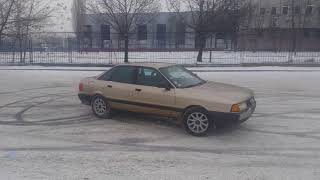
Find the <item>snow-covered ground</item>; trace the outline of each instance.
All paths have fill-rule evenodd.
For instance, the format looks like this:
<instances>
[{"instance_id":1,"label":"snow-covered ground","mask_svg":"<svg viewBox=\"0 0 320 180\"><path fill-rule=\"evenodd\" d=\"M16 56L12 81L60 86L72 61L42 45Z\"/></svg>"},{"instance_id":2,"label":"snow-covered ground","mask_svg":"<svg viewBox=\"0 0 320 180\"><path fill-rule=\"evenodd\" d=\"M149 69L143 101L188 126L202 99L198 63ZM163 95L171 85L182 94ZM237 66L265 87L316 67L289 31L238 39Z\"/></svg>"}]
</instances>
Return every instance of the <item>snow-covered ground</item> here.
<instances>
[{"instance_id":1,"label":"snow-covered ground","mask_svg":"<svg viewBox=\"0 0 320 180\"><path fill-rule=\"evenodd\" d=\"M312 63L320 63L320 52L299 52L295 55L288 52L244 52L222 51L213 51L210 57L210 52L205 52L203 56L203 64L231 64L233 65L245 63L275 63L273 64L282 63L287 63L289 62L297 64ZM125 55L121 52L81 52L83 53L75 52L33 52L26 54L26 63L34 63L57 64L115 64L122 63ZM166 62L182 64L196 64L197 52L176 52L129 52L129 58L130 62ZM6 53L0 52L0 64L10 64L19 63L20 54L10 52Z\"/></svg>"},{"instance_id":2,"label":"snow-covered ground","mask_svg":"<svg viewBox=\"0 0 320 180\"><path fill-rule=\"evenodd\" d=\"M176 125L167 120L139 115L122 113L115 115L111 120L99 120L92 115L89 107L80 104L77 98L77 84L81 78L101 73L101 71L40 71L6 70L2 69L0 75L0 179L102 179L147 179L191 179L264 180L299 180L303 179L314 180L320 180L320 98L319 71L250 71L244 72L226 71L199 73L204 79L234 84L250 88L255 91L258 104L257 111L251 119L240 126L227 127L211 133L206 137L198 138L187 135Z\"/></svg>"}]
</instances>

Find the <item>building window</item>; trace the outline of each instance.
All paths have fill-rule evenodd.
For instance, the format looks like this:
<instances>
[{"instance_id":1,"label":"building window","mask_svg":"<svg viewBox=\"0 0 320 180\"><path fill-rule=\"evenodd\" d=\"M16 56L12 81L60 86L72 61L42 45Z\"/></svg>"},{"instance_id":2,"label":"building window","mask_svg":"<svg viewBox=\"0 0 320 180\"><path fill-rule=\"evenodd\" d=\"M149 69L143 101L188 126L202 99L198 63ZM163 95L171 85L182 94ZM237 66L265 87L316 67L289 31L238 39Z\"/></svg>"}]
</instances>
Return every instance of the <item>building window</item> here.
<instances>
[{"instance_id":1,"label":"building window","mask_svg":"<svg viewBox=\"0 0 320 180\"><path fill-rule=\"evenodd\" d=\"M317 38L320 39L320 31L319 29L316 33Z\"/></svg>"},{"instance_id":2,"label":"building window","mask_svg":"<svg viewBox=\"0 0 320 180\"><path fill-rule=\"evenodd\" d=\"M277 13L277 8L276 7L272 7L271 13L272 15L276 15Z\"/></svg>"},{"instance_id":3,"label":"building window","mask_svg":"<svg viewBox=\"0 0 320 180\"><path fill-rule=\"evenodd\" d=\"M198 49L202 47L200 46L205 46L207 41L207 39L206 38L202 38L197 35L195 38L195 48ZM217 38L216 39L217 41Z\"/></svg>"},{"instance_id":4,"label":"building window","mask_svg":"<svg viewBox=\"0 0 320 180\"><path fill-rule=\"evenodd\" d=\"M257 34L259 38L260 36L260 38L264 37L264 33L263 30L258 30Z\"/></svg>"},{"instance_id":5,"label":"building window","mask_svg":"<svg viewBox=\"0 0 320 180\"><path fill-rule=\"evenodd\" d=\"M110 40L110 26L108 25L101 25L101 39L104 40Z\"/></svg>"},{"instance_id":6,"label":"building window","mask_svg":"<svg viewBox=\"0 0 320 180\"><path fill-rule=\"evenodd\" d=\"M185 44L185 40L186 26L184 23L180 22L178 24L177 22L176 29L176 44L179 45L183 45Z\"/></svg>"},{"instance_id":7,"label":"building window","mask_svg":"<svg viewBox=\"0 0 320 180\"><path fill-rule=\"evenodd\" d=\"M308 5L306 9L306 13L304 14L308 15L312 15L313 7L312 5Z\"/></svg>"},{"instance_id":8,"label":"building window","mask_svg":"<svg viewBox=\"0 0 320 180\"><path fill-rule=\"evenodd\" d=\"M84 25L84 36L88 38L91 38L92 34L92 26L90 25Z\"/></svg>"},{"instance_id":9,"label":"building window","mask_svg":"<svg viewBox=\"0 0 320 180\"><path fill-rule=\"evenodd\" d=\"M288 8L289 10L288 6L283 6L282 11L283 16L284 15L288 15Z\"/></svg>"},{"instance_id":10,"label":"building window","mask_svg":"<svg viewBox=\"0 0 320 180\"><path fill-rule=\"evenodd\" d=\"M295 14L300 14L301 12L301 10L299 6L296 6L295 9Z\"/></svg>"},{"instance_id":11,"label":"building window","mask_svg":"<svg viewBox=\"0 0 320 180\"><path fill-rule=\"evenodd\" d=\"M306 29L305 31L304 29L304 36L305 38L309 38L310 36L310 31Z\"/></svg>"},{"instance_id":12,"label":"building window","mask_svg":"<svg viewBox=\"0 0 320 180\"><path fill-rule=\"evenodd\" d=\"M165 41L166 39L166 24L157 24L157 30L156 39L160 41Z\"/></svg>"},{"instance_id":13,"label":"building window","mask_svg":"<svg viewBox=\"0 0 320 180\"><path fill-rule=\"evenodd\" d=\"M138 25L138 40L147 40L147 25Z\"/></svg>"},{"instance_id":14,"label":"building window","mask_svg":"<svg viewBox=\"0 0 320 180\"><path fill-rule=\"evenodd\" d=\"M119 32L118 35L118 39L122 41L126 40L126 37L129 37L127 33L125 33Z\"/></svg>"},{"instance_id":15,"label":"building window","mask_svg":"<svg viewBox=\"0 0 320 180\"><path fill-rule=\"evenodd\" d=\"M92 48L92 26L90 25L84 25L83 28L83 42L82 46L85 48Z\"/></svg>"},{"instance_id":16,"label":"building window","mask_svg":"<svg viewBox=\"0 0 320 180\"><path fill-rule=\"evenodd\" d=\"M271 26L272 28L276 28L277 26L277 19L273 18L271 22Z\"/></svg>"},{"instance_id":17,"label":"building window","mask_svg":"<svg viewBox=\"0 0 320 180\"><path fill-rule=\"evenodd\" d=\"M264 8L260 8L260 15L265 15L266 11L266 9Z\"/></svg>"}]
</instances>

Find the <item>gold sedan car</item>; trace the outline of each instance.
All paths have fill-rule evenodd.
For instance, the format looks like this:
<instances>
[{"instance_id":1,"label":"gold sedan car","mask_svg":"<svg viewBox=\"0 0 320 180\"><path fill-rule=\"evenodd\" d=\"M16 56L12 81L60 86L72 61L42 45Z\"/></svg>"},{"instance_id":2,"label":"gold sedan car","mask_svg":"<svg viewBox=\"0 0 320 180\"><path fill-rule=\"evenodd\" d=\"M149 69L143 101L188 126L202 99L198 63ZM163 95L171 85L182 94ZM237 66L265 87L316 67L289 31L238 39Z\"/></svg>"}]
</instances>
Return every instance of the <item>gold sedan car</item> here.
<instances>
[{"instance_id":1,"label":"gold sedan car","mask_svg":"<svg viewBox=\"0 0 320 180\"><path fill-rule=\"evenodd\" d=\"M82 80L79 85L79 97L82 103L91 106L95 115L101 118L108 118L112 110L124 110L133 112L144 113L173 118L179 120L184 126L187 132L198 137L204 135L219 122L229 120L243 122L250 118L256 107L256 103L253 91L248 89L216 82L209 82L202 79L195 74L181 66L163 63L147 63L145 64L133 64L119 65L96 77L87 78Z\"/></svg>"}]
</instances>

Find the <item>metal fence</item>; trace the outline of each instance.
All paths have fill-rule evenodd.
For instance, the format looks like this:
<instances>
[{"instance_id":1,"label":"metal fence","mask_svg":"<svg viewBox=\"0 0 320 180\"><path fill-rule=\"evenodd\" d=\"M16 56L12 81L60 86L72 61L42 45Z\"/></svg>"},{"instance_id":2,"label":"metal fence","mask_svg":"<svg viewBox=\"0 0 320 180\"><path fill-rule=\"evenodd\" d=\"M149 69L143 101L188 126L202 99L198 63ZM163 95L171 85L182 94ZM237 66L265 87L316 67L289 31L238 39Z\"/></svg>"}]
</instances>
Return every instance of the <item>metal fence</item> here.
<instances>
[{"instance_id":1,"label":"metal fence","mask_svg":"<svg viewBox=\"0 0 320 180\"><path fill-rule=\"evenodd\" d=\"M166 62L191 65L196 64L221 65L239 65L243 64L270 65L287 65L320 64L320 51L308 52L268 51L237 51L234 47L234 41L228 37L218 39L215 37L209 36L207 40L202 63L197 62L197 53L194 34L189 34L185 35L182 41L180 36L178 42L173 34L168 34L162 39L157 38L157 34L148 34L146 40L140 40L135 36L130 36L129 62ZM98 34L89 38L71 33L36 33L21 39L13 38L6 38L1 42L0 51L0 64L5 65L27 65L31 64L60 65L110 65L122 63L124 58L124 54L123 50L124 44L123 40L117 35L112 35L105 39L101 39L102 36Z\"/></svg>"}]
</instances>

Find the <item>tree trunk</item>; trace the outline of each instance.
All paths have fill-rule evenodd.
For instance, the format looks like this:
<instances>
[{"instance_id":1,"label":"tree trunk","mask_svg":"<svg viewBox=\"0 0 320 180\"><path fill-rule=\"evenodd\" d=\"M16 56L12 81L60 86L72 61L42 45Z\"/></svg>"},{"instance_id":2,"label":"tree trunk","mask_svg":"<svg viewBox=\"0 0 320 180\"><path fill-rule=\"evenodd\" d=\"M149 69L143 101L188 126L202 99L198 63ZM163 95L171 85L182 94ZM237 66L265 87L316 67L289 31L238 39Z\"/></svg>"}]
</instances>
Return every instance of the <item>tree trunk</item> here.
<instances>
[{"instance_id":1,"label":"tree trunk","mask_svg":"<svg viewBox=\"0 0 320 180\"><path fill-rule=\"evenodd\" d=\"M124 62L127 63L129 62L129 39L127 35L125 38L125 50L124 48L125 53Z\"/></svg>"},{"instance_id":2,"label":"tree trunk","mask_svg":"<svg viewBox=\"0 0 320 180\"><path fill-rule=\"evenodd\" d=\"M24 41L23 50L23 61L26 62L26 58L27 48L27 44L28 42L27 37Z\"/></svg>"},{"instance_id":3,"label":"tree trunk","mask_svg":"<svg viewBox=\"0 0 320 180\"><path fill-rule=\"evenodd\" d=\"M203 48L200 47L198 51L197 62L202 62L203 52Z\"/></svg>"},{"instance_id":4,"label":"tree trunk","mask_svg":"<svg viewBox=\"0 0 320 180\"><path fill-rule=\"evenodd\" d=\"M296 49L297 41L296 29L294 27L292 34L292 51L295 55L296 53L296 51L297 47Z\"/></svg>"},{"instance_id":5,"label":"tree trunk","mask_svg":"<svg viewBox=\"0 0 320 180\"><path fill-rule=\"evenodd\" d=\"M197 62L202 62L203 60L203 53L205 46L205 40L206 40L204 36L203 35L199 35L201 36L198 38L198 44L197 42L198 46L198 53Z\"/></svg>"},{"instance_id":6,"label":"tree trunk","mask_svg":"<svg viewBox=\"0 0 320 180\"><path fill-rule=\"evenodd\" d=\"M23 51L22 46L23 42L21 41L23 41L20 36L18 40L19 40L19 49L20 59L20 63L24 63L23 60Z\"/></svg>"},{"instance_id":7,"label":"tree trunk","mask_svg":"<svg viewBox=\"0 0 320 180\"><path fill-rule=\"evenodd\" d=\"M291 0L291 6L293 10L292 9L291 17L292 15L291 19L292 37L292 45L291 49L292 47L291 51L295 54L296 54L296 43L297 39L296 32L295 15L295 9L294 11L295 4L295 0Z\"/></svg>"}]
</instances>

